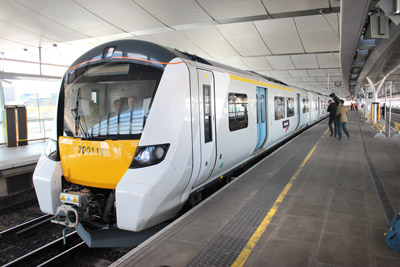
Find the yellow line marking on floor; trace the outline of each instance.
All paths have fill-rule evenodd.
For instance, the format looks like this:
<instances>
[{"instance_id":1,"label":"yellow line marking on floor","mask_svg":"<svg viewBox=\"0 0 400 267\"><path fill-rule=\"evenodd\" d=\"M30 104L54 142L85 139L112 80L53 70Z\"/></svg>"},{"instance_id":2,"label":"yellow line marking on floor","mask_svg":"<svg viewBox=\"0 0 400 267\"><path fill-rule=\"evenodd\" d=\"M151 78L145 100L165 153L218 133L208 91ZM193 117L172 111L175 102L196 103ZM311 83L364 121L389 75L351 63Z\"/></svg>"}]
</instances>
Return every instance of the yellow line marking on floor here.
<instances>
[{"instance_id":1,"label":"yellow line marking on floor","mask_svg":"<svg viewBox=\"0 0 400 267\"><path fill-rule=\"evenodd\" d=\"M261 223L256 230L232 265L232 267L236 267L243 266L252 252L254 248L270 223L273 217L276 213L281 203L282 203L288 192L291 188L294 182L297 178L301 172L301 171L312 155L316 149L316 148L320 141L318 141L310 151L303 161L300 166L285 187L274 203L272 207ZM324 134L329 130L327 130Z\"/></svg>"}]
</instances>

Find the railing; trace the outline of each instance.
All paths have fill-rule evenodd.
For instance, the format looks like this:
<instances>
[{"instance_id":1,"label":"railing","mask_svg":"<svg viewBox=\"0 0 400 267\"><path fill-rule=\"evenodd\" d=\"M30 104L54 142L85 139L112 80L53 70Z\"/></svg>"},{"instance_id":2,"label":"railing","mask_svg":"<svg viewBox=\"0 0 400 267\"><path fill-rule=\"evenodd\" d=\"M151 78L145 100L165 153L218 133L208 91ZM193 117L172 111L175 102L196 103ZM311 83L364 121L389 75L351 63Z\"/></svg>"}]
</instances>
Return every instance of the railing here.
<instances>
[{"instance_id":1,"label":"railing","mask_svg":"<svg viewBox=\"0 0 400 267\"><path fill-rule=\"evenodd\" d=\"M28 119L28 141L33 141L33 139L37 140L39 139L43 140L49 138L50 136L53 124L53 118L44 118L40 119Z\"/></svg>"}]
</instances>

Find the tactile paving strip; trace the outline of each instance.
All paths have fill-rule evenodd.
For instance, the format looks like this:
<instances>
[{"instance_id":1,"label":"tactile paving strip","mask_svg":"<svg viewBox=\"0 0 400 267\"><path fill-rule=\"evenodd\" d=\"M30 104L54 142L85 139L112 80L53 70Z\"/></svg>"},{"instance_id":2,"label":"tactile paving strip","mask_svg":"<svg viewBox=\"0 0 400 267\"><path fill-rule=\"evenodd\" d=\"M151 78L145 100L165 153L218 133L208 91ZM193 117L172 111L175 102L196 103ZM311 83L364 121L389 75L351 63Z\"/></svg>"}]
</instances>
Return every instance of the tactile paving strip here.
<instances>
[{"instance_id":1,"label":"tactile paving strip","mask_svg":"<svg viewBox=\"0 0 400 267\"><path fill-rule=\"evenodd\" d=\"M231 266L266 215L281 192L299 167L307 154L317 141L320 135L309 136L309 134L297 151L284 151L291 155L286 162L266 183L258 192L223 229L197 256L188 266ZM262 168L267 166L268 157L256 167Z\"/></svg>"},{"instance_id":2,"label":"tactile paving strip","mask_svg":"<svg viewBox=\"0 0 400 267\"><path fill-rule=\"evenodd\" d=\"M364 153L369 167L379 196L388 221L390 223L395 213L389 198L380 178L370 157L365 139L364 135L361 128L360 121L359 122L359 128L361 136L363 147Z\"/></svg>"}]
</instances>

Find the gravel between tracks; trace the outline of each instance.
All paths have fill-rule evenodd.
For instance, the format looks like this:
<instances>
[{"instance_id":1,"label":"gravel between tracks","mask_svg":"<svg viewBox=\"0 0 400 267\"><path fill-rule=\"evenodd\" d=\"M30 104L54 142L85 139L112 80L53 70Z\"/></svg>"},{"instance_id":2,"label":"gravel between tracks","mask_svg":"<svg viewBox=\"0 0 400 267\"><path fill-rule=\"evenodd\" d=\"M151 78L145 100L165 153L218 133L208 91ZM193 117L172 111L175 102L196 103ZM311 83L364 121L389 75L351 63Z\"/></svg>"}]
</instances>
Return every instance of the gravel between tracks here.
<instances>
[{"instance_id":1,"label":"gravel between tracks","mask_svg":"<svg viewBox=\"0 0 400 267\"><path fill-rule=\"evenodd\" d=\"M22 239L12 238L5 240L0 239L0 266L15 259L53 240L62 236L62 231L63 227L58 225L53 225L34 233L30 236ZM11 211L0 215L0 232L10 228L44 215L40 210L40 209L36 202L33 204L27 204L26 207ZM35 196L35 191L29 191L24 194L19 194L7 199L3 197L1 200L0 205L8 205L29 199L33 199Z\"/></svg>"}]
</instances>

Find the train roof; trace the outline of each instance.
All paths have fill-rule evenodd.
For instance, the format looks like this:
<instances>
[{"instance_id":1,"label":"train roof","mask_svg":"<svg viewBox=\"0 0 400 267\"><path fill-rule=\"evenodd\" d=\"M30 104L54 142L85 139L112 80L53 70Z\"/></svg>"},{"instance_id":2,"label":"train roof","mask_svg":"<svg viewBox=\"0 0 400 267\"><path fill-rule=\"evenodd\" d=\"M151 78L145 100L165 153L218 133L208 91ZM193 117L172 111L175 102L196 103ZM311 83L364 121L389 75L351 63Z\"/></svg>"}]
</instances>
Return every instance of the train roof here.
<instances>
[{"instance_id":1,"label":"train roof","mask_svg":"<svg viewBox=\"0 0 400 267\"><path fill-rule=\"evenodd\" d=\"M150 42L139 40L127 39L125 40L121 40L111 41L97 46L86 52L73 62L70 68L71 69L85 63L93 62L106 61L109 59L117 57L124 58L135 58L149 61L146 63L154 63L155 67L164 68L164 65L159 63L167 63L177 57L187 58L183 54L176 50L170 49Z\"/></svg>"},{"instance_id":2,"label":"train roof","mask_svg":"<svg viewBox=\"0 0 400 267\"><path fill-rule=\"evenodd\" d=\"M229 71L239 73L247 76L251 76L261 78L277 84L288 86L286 83L268 76L252 71L246 71L196 56L196 55L162 46L151 42L141 40L129 39L111 41L97 46L82 55L74 61L67 72L68 72L76 67L90 63L107 62L110 58L117 59L115 58L126 59L136 59L141 60L143 64L151 65L163 69L172 60L178 57L184 60L189 60L219 68ZM307 91L306 89L298 88Z\"/></svg>"},{"instance_id":3,"label":"train roof","mask_svg":"<svg viewBox=\"0 0 400 267\"><path fill-rule=\"evenodd\" d=\"M245 75L256 76L269 80L269 81L287 86L288 85L276 79L251 71L246 71L239 69L213 61L202 58L196 55L162 46L157 44L145 41L132 39L126 39L124 40L120 40L112 41L99 45L88 51L74 61L69 69L76 67L82 64L92 62L107 61L107 54L110 48L111 57L117 57L136 58L146 60L146 63L160 68L164 68L166 64L159 64L162 63L167 63L176 57L201 63Z\"/></svg>"}]
</instances>

